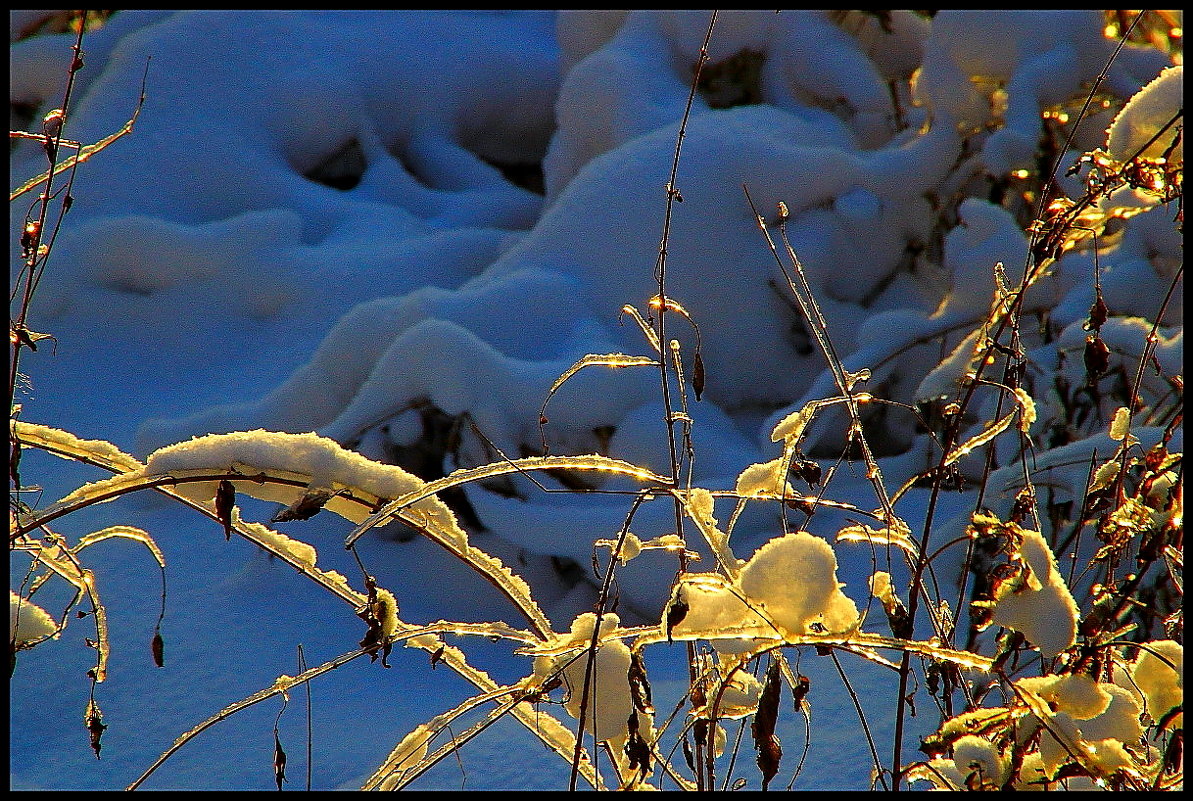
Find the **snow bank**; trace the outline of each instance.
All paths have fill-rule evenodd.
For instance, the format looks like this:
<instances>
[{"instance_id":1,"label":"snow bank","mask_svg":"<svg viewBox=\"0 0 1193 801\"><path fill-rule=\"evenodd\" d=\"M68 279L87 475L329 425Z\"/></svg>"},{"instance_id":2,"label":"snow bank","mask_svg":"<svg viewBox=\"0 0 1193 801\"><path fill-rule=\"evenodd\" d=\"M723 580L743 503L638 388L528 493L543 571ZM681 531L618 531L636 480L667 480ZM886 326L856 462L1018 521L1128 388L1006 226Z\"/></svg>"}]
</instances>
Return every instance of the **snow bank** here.
<instances>
[{"instance_id":1,"label":"snow bank","mask_svg":"<svg viewBox=\"0 0 1193 801\"><path fill-rule=\"evenodd\" d=\"M707 16L679 11L559 14L420 14L341 14L119 15L71 123L88 140L118 127L135 94L146 54L154 53L149 103L135 133L86 166L95 197L82 191L39 296L61 340L102 321L110 335L93 346L114 384L136 390L150 377L205 386L191 402L151 400L137 438L140 452L207 433L259 428L320 434L378 457L418 444L417 407L460 421L459 449L440 456L464 464L540 450L539 407L554 379L588 352L648 353L649 346L620 310L652 295L665 181ZM972 180L961 143L977 127L1006 124L985 140L985 169L999 172L1018 159L1011 138L1038 139L1040 108L1077 95L1109 53L1097 15L943 12L931 20L897 11L882 25L872 16L833 12L780 15L732 11L721 16L706 67L721 89L698 91L684 146L669 252L668 290L700 323L707 390L693 413L700 475L730 480L749 464L764 464L765 431L835 388L744 201L743 184L769 218L780 199L790 211L788 229L848 370L872 369L871 392L908 401L952 393L972 345L960 339L990 308L998 263L1004 283L1015 284L1028 247L1017 221L999 205L971 196L952 222L936 208ZM582 370L552 398L546 434L553 452L608 451L666 469L656 371L639 368ZM1154 314L1131 299L1157 296L1180 246L1154 212L1133 219L1101 256L1106 290L1147 281L1148 292L1117 292L1115 313ZM582 557L585 544L536 524L510 525L506 514L558 520L548 499L514 502L470 488L483 524L545 553ZM1074 349L1088 309L1089 259L1074 253L1028 298L1028 310L1053 309L1066 326L1061 351ZM1113 68L1107 86L1124 94L1159 66L1154 53L1133 51ZM828 454L841 444L840 413L825 412L803 445ZM1102 334L1126 367L1143 343L1115 317ZM510 168L542 161L546 200L511 182ZM912 417L888 414L884 433L894 451L913 447ZM885 83L919 67L913 97L893 98ZM1159 350L1165 369L1178 370L1179 329ZM668 333L684 343L690 372L692 333L674 317ZM13 169L31 173L39 155L22 145ZM116 346L136 337L159 345L130 357ZM593 526L602 535L618 526L611 504ZM188 78L200 72L227 91L204 91ZM774 532L755 528L742 533L760 543ZM276 387L262 395L250 381L255 375ZM1006 93L1006 113L991 111L998 92ZM1058 371L1080 371L1080 359L1068 358ZM940 368L940 342L956 354ZM1032 354L1056 363L1057 350Z\"/></svg>"}]
</instances>

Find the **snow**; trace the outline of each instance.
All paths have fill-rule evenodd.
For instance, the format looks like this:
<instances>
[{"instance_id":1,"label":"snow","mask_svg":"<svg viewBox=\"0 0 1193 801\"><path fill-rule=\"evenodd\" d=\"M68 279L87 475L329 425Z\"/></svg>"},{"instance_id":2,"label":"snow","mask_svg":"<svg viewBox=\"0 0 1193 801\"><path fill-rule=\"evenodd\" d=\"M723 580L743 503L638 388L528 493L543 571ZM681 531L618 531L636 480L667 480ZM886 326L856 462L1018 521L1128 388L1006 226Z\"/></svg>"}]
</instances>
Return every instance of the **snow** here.
<instances>
[{"instance_id":1,"label":"snow","mask_svg":"<svg viewBox=\"0 0 1193 801\"><path fill-rule=\"evenodd\" d=\"M436 414L456 422L430 458L443 471L542 452L539 411L555 380L587 354L657 355L622 306L649 311L671 159L708 15L694 12L122 12L89 36L66 131L93 143L127 121L146 75L147 100L134 131L80 167L71 209L34 302L30 326L57 339L21 361L32 380L21 417L103 441L111 462L150 476L195 469L285 471L303 477L305 488L234 482L245 520L264 520L306 492L354 487L388 500L423 486L393 455L415 459ZM1081 97L1112 51L1096 12L940 12L933 20L897 10L884 22L864 12L723 12L710 45L710 68L754 52L760 104L716 109L698 92L683 145L668 255L667 291L699 325L708 386L699 404L689 397L698 487L800 497L784 479L791 452L834 459L843 443L841 406L819 407L838 393L745 201L743 185L770 221L780 200L791 210L787 227L847 370L872 369L866 391L905 402L955 394L976 340L965 338L992 306L999 262L1011 287L1020 280L1028 243L1012 214L988 199L988 182L1034 158L1043 106ZM124 787L183 731L232 702L295 673L295 642L313 665L354 648L364 625L284 565L222 537L220 527L152 496L105 505L59 522L71 540L119 520L148 530L171 559L164 671L144 654L158 603L156 566L114 542L87 549L113 624L111 676L97 691L109 728L97 762L79 725L92 655L75 620L62 638L21 654L13 683L11 786L83 789ZM674 633L740 627L741 637L713 641L726 656L776 634L742 603L746 596L789 634L856 627L873 569L867 553L828 544L845 517L821 510L805 532L781 528L774 501L750 500L727 535L717 528L713 495L693 493L688 504L709 542L689 527L686 544L706 557L691 569L741 571L732 582L709 576L681 585L692 611ZM1101 329L1115 368L1133 373L1183 249L1166 207L1128 218L1097 254L1069 253L1027 298L1027 312L1049 313L1062 330L1057 342L1028 342L1039 420L1058 418L1066 400L1046 395L1056 375L1079 387L1094 268L1114 315ZM565 580L554 567L574 561L588 575L595 540L617 541L629 504L625 495L546 493L523 475L506 475L461 491L481 529L435 498L418 502L464 548L484 549L527 578L557 630L588 640L594 584ZM391 670L354 663L315 683L317 787L358 787L401 741L400 761L427 748L415 727L456 705L471 688L415 649L396 649ZM670 473L657 368L592 366L575 373L551 398L544 430L551 454L600 454ZM384 528L361 539L360 554L406 622L522 620L495 589L430 541L396 542ZM147 786L184 789L272 787L272 722L279 705L249 709L189 744ZM640 505L618 580L621 618L607 613L601 626L659 621L675 580L674 503L662 494ZM813 751L797 786L868 787L869 751L848 725L827 724L851 703L832 670L804 663L813 680ZM466 788L561 788L568 767L508 720L461 751ZM1130 47L1112 67L1104 89L1123 100L1151 81L1149 105L1129 106L1110 129L1112 153L1143 137L1180 89L1181 72L1156 51ZM73 35L39 35L10 45L10 96L44 114L57 105ZM301 562L359 580L360 567L340 546L351 527L329 514L257 533ZM1103 433L1036 456L1036 471L1079 497L1092 453L1108 456L1116 445ZM626 645L607 643L600 651L598 735L624 733ZM888 476L921 470L932 444L895 410L875 425L896 454L882 466ZM20 468L50 503L99 475L28 451ZM1178 293L1158 332L1157 360L1167 375L1183 372L1183 304ZM475 637L461 644L478 665L511 682L531 672L528 660ZM825 497L874 507L858 466L841 468ZM882 669L858 660L849 676L890 710L895 690ZM1002 458L985 504L1005 513L1023 468ZM38 145L22 141L10 153L14 185L46 168ZM1027 561L1059 599L1052 552L1029 537ZM448 760L414 783L418 789L459 789L462 771ZM942 501L945 536L961 534L973 504L970 497ZM281 723L297 788L302 716L290 709ZM1069 602L1058 602L1065 635L1021 627L1049 655L1066 646ZM665 319L692 375L693 331L671 312ZM1149 368L1140 391L1150 404L1172 389ZM639 486L621 477L582 478L609 493ZM542 164L543 194L509 177ZM335 496L326 508L359 523L366 513ZM1140 419L1130 432L1148 448L1163 432ZM177 487L203 503L214 497L217 481ZM746 678L725 703L748 706L757 689ZM687 686L660 666L655 694ZM913 489L897 508L910 521L925 494ZM32 196L14 202L10 230L17 231ZM539 485L558 491L569 476L535 474ZM893 97L887 81L905 82L922 65L911 89ZM13 11L12 37L37 17ZM564 671L575 688L583 681L582 660ZM871 720L876 738L889 737L890 720ZM999 771L996 754L973 752ZM953 218L940 208L963 197Z\"/></svg>"},{"instance_id":2,"label":"snow","mask_svg":"<svg viewBox=\"0 0 1193 801\"><path fill-rule=\"evenodd\" d=\"M1162 134L1163 127L1182 109L1183 87L1183 65L1166 69L1132 98L1115 119L1107 133L1107 151L1120 160L1132 158L1137 154L1146 158L1161 158L1171 149L1170 159L1183 162L1183 138L1174 134Z\"/></svg>"},{"instance_id":3,"label":"snow","mask_svg":"<svg viewBox=\"0 0 1193 801\"><path fill-rule=\"evenodd\" d=\"M536 659L534 669L537 678L544 680L562 670L562 677L568 688L568 699L566 707L573 718L578 718L584 698L585 679L591 670L591 682L587 696L586 728L600 740L612 739L624 735L627 729L627 720L634 712L629 683L626 678L630 669L631 657L629 648L618 640L598 647L591 669L584 658L576 658L591 641L597 617L591 613L586 613L573 620L567 641L576 648L554 657L540 657ZM601 617L600 630L602 634L612 631L621 623L618 615L610 613Z\"/></svg>"},{"instance_id":4,"label":"snow","mask_svg":"<svg viewBox=\"0 0 1193 801\"><path fill-rule=\"evenodd\" d=\"M1077 747L1083 752L1084 761L1108 772L1127 762L1122 748L1124 744L1135 742L1144 733L1139 720L1139 704L1128 690L1114 684L1096 682L1086 676L1068 675L1051 677L1025 678L1016 682L1017 687L1039 696L1049 704L1053 713L1048 716L1048 729L1041 737L1040 751L1044 774L1050 778L1067 754Z\"/></svg>"},{"instance_id":5,"label":"snow","mask_svg":"<svg viewBox=\"0 0 1193 801\"><path fill-rule=\"evenodd\" d=\"M1141 650L1131 667L1131 683L1127 688L1136 687L1146 700L1148 713L1157 721L1183 701L1183 647L1175 641L1164 640L1151 643L1151 650ZM1182 724L1183 713L1177 713L1172 724L1179 728Z\"/></svg>"},{"instance_id":6,"label":"snow","mask_svg":"<svg viewBox=\"0 0 1193 801\"><path fill-rule=\"evenodd\" d=\"M1045 658L1053 658L1073 644L1077 635L1078 607L1058 568L1055 555L1041 534L1035 531L1023 531L1021 549L1024 573L1020 580L1022 586L1014 587L1008 582L1000 586L993 609L993 623L1019 631L1041 651Z\"/></svg>"},{"instance_id":7,"label":"snow","mask_svg":"<svg viewBox=\"0 0 1193 801\"><path fill-rule=\"evenodd\" d=\"M793 638L814 631L821 633L844 633L858 626L858 612L854 602L841 592L843 585L836 581L836 557L831 547L821 538L800 531L777 537L764 544L743 564L731 563L731 574L738 577L732 582L716 575L700 574L681 580L676 599L687 605L686 615L670 629L673 638L707 638L721 653L740 653L779 637Z\"/></svg>"},{"instance_id":8,"label":"snow","mask_svg":"<svg viewBox=\"0 0 1193 801\"><path fill-rule=\"evenodd\" d=\"M22 648L41 639L55 635L58 630L57 625L45 610L10 590L10 633L15 647Z\"/></svg>"}]
</instances>

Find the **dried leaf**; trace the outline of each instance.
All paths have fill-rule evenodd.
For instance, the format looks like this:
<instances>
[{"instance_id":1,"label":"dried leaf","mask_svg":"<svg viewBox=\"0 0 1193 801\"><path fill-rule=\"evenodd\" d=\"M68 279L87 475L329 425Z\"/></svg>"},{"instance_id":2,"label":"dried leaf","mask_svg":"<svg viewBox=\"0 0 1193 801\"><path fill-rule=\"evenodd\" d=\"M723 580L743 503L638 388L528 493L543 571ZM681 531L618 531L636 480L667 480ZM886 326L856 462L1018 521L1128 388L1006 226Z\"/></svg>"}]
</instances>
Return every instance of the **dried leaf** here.
<instances>
[{"instance_id":1,"label":"dried leaf","mask_svg":"<svg viewBox=\"0 0 1193 801\"><path fill-rule=\"evenodd\" d=\"M653 714L655 710L652 704L651 690L640 652L631 650L631 660L628 672L628 676L634 708L646 714ZM636 722L634 727L636 731Z\"/></svg>"},{"instance_id":2,"label":"dried leaf","mask_svg":"<svg viewBox=\"0 0 1193 801\"><path fill-rule=\"evenodd\" d=\"M697 770L694 757L691 746L686 736L684 736L681 741L683 754L687 765L694 774Z\"/></svg>"},{"instance_id":3,"label":"dried leaf","mask_svg":"<svg viewBox=\"0 0 1193 801\"><path fill-rule=\"evenodd\" d=\"M36 343L44 339L54 339L54 337L50 334L36 332L22 326L13 326L11 330L18 340L25 346L36 353L37 349Z\"/></svg>"},{"instance_id":4,"label":"dried leaf","mask_svg":"<svg viewBox=\"0 0 1193 801\"><path fill-rule=\"evenodd\" d=\"M77 165L86 161L118 139L132 132L134 126L144 101L144 92L141 99L129 120L115 133L101 140L93 145L80 147L76 154L54 165L47 171L27 181L17 189L10 192L10 203L19 196L34 189L54 176ZM47 147L53 143L46 141Z\"/></svg>"},{"instance_id":5,"label":"dried leaf","mask_svg":"<svg viewBox=\"0 0 1193 801\"><path fill-rule=\"evenodd\" d=\"M696 350L692 379L692 384L695 394L696 401L700 401L705 387L705 369L700 350Z\"/></svg>"},{"instance_id":6,"label":"dried leaf","mask_svg":"<svg viewBox=\"0 0 1193 801\"><path fill-rule=\"evenodd\" d=\"M644 775L649 772L651 763L651 753L649 745L640 734L639 727L638 714L636 710L631 712L627 720L628 736L624 751L629 761L629 767L631 771L640 769Z\"/></svg>"},{"instance_id":7,"label":"dried leaf","mask_svg":"<svg viewBox=\"0 0 1193 801\"><path fill-rule=\"evenodd\" d=\"M666 632L669 644L672 642L672 634L673 628L681 622L686 616L690 608L686 601L681 598L677 594L668 606L666 616Z\"/></svg>"},{"instance_id":8,"label":"dried leaf","mask_svg":"<svg viewBox=\"0 0 1193 801\"><path fill-rule=\"evenodd\" d=\"M276 784L279 791L282 790L282 784L286 780L285 772L287 761L287 756L282 748L277 729L274 730L275 738L274 771Z\"/></svg>"},{"instance_id":9,"label":"dried leaf","mask_svg":"<svg viewBox=\"0 0 1193 801\"><path fill-rule=\"evenodd\" d=\"M649 326L635 307L628 304L622 307L622 313L631 315L642 331L644 335L655 351L661 354L661 348L657 333Z\"/></svg>"},{"instance_id":10,"label":"dried leaf","mask_svg":"<svg viewBox=\"0 0 1193 801\"><path fill-rule=\"evenodd\" d=\"M752 733L757 754L757 763L763 775L763 790L768 789L768 785L778 771L782 755L782 749L775 732L781 688L781 675L778 661L772 661L768 671L752 726Z\"/></svg>"},{"instance_id":11,"label":"dried leaf","mask_svg":"<svg viewBox=\"0 0 1193 801\"><path fill-rule=\"evenodd\" d=\"M580 370L589 366L604 366L615 367L642 366L647 365L656 366L660 363L654 358L642 356L631 356L619 353L611 354L587 354L574 364L559 377L550 388L547 395L548 400L570 377Z\"/></svg>"},{"instance_id":12,"label":"dried leaf","mask_svg":"<svg viewBox=\"0 0 1193 801\"><path fill-rule=\"evenodd\" d=\"M1105 303L1099 287L1097 290L1097 295L1095 303L1090 308L1088 321L1084 326L1086 330L1099 330L1108 318L1108 308Z\"/></svg>"},{"instance_id":13,"label":"dried leaf","mask_svg":"<svg viewBox=\"0 0 1193 801\"><path fill-rule=\"evenodd\" d=\"M793 698L793 707L797 712L801 711L802 705L806 696L810 689L810 679L803 674L799 674L796 685L792 688Z\"/></svg>"},{"instance_id":14,"label":"dried leaf","mask_svg":"<svg viewBox=\"0 0 1193 801\"><path fill-rule=\"evenodd\" d=\"M1019 413L1018 411L1013 411L1002 418L992 423L981 432L949 453L942 465L946 467L955 463L960 459L978 448L987 444L1007 429Z\"/></svg>"},{"instance_id":15,"label":"dried leaf","mask_svg":"<svg viewBox=\"0 0 1193 801\"><path fill-rule=\"evenodd\" d=\"M307 520L317 514L336 493L326 490L309 490L287 508L279 512L271 518L271 522L283 522Z\"/></svg>"},{"instance_id":16,"label":"dried leaf","mask_svg":"<svg viewBox=\"0 0 1193 801\"><path fill-rule=\"evenodd\" d=\"M230 541L232 526L232 510L235 500L235 492L234 485L225 478L219 485L215 497L215 507L218 518L224 528L226 539Z\"/></svg>"},{"instance_id":17,"label":"dried leaf","mask_svg":"<svg viewBox=\"0 0 1193 801\"><path fill-rule=\"evenodd\" d=\"M10 469L9 467L10 479L13 487L20 488L21 484L19 472L19 463L21 455L21 447L19 441L14 438L10 442Z\"/></svg>"},{"instance_id":18,"label":"dried leaf","mask_svg":"<svg viewBox=\"0 0 1193 801\"><path fill-rule=\"evenodd\" d=\"M84 721L89 733L90 745L99 760L102 746L101 741L102 734L107 727L102 721L102 713L95 701L90 699L85 710Z\"/></svg>"},{"instance_id":19,"label":"dried leaf","mask_svg":"<svg viewBox=\"0 0 1193 801\"><path fill-rule=\"evenodd\" d=\"M793 462L789 470L808 484L810 488L814 490L820 483L822 476L822 469L818 462L812 460L800 458L798 462Z\"/></svg>"},{"instance_id":20,"label":"dried leaf","mask_svg":"<svg viewBox=\"0 0 1193 801\"><path fill-rule=\"evenodd\" d=\"M1105 342L1098 335L1090 335L1087 339L1084 351L1084 363L1088 374L1091 379L1097 379L1108 370L1110 351Z\"/></svg>"},{"instance_id":21,"label":"dried leaf","mask_svg":"<svg viewBox=\"0 0 1193 801\"><path fill-rule=\"evenodd\" d=\"M164 667L164 641L159 631L155 631L151 646L152 653L155 665L159 668Z\"/></svg>"}]
</instances>

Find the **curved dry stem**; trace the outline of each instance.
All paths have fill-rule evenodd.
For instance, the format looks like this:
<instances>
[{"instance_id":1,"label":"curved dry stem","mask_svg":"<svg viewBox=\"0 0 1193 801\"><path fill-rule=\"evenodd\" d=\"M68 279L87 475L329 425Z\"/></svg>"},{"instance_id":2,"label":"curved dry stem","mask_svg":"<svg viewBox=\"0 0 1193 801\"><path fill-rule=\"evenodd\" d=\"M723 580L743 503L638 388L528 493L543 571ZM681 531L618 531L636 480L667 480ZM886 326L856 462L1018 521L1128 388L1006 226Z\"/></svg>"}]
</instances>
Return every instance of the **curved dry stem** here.
<instances>
[{"instance_id":1,"label":"curved dry stem","mask_svg":"<svg viewBox=\"0 0 1193 801\"><path fill-rule=\"evenodd\" d=\"M192 729L179 736L174 742L156 761L125 789L135 790L175 753L199 734L244 709L266 700L276 695L284 695L291 687L306 683L315 678L374 651L371 647L354 650L306 671L296 677L282 676L270 687L256 693L221 710Z\"/></svg>"},{"instance_id":2,"label":"curved dry stem","mask_svg":"<svg viewBox=\"0 0 1193 801\"><path fill-rule=\"evenodd\" d=\"M574 456L542 456L508 460L478 467L456 470L444 478L426 483L422 488L389 502L357 526L345 541L345 547L351 547L364 532L373 527L384 524L397 516L400 511L438 492L465 484L511 473L564 469L602 472L625 476L664 487L671 486L671 480L654 472L627 462L598 454L589 454Z\"/></svg>"},{"instance_id":3,"label":"curved dry stem","mask_svg":"<svg viewBox=\"0 0 1193 801\"><path fill-rule=\"evenodd\" d=\"M251 487L268 483L306 489L311 477L274 471L251 476L235 471L187 470L160 476L143 476L144 466L104 441L83 441L63 432L13 421L11 427L22 443L122 474L87 486L22 526L25 532L78 509L143 489L156 489L233 530L357 609L367 604L369 597L352 589L341 574L322 570L284 545L291 540L259 524L242 522L234 509L227 520L216 511L212 502L199 502L176 491L176 485L227 480ZM534 602L528 586L494 558L465 544L468 562L501 586L513 588L507 593L530 618L536 631L528 633L499 623L469 624L446 622L416 628L398 621L399 632L394 639L412 639L411 644L428 651L484 693L494 692L498 687L487 674L470 666L462 652L429 635L440 632L504 637L529 644L551 637L550 624ZM180 738L130 789L134 788L189 739L233 713L352 660L363 653L376 651L375 646L350 653L303 673L301 677L263 691L224 710ZM575 738L561 723L524 702L507 711L562 757L571 762ZM602 469L638 475L654 475L625 463L604 464L604 457L572 457L541 460L543 469L558 466L552 462L569 462L577 469ZM339 494L338 500L374 511L382 500L362 490L354 489ZM394 517L426 532L427 517L398 514ZM71 581L81 592L94 593L91 581ZM581 768L587 781L599 781L591 765ZM518 468L499 465L502 473ZM65 579L75 574L63 567Z\"/></svg>"}]
</instances>

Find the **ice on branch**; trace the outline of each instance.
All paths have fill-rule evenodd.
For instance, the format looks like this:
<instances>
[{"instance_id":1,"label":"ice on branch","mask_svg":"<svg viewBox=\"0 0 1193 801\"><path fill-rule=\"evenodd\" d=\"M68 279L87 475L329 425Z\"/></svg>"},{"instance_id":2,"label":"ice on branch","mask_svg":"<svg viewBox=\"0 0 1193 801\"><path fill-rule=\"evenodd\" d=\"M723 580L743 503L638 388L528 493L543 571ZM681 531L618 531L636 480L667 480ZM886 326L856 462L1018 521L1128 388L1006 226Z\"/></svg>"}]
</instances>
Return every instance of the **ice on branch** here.
<instances>
[{"instance_id":1,"label":"ice on branch","mask_svg":"<svg viewBox=\"0 0 1193 801\"><path fill-rule=\"evenodd\" d=\"M163 448L150 455L145 468L145 476L177 475L187 471L204 470L243 474L246 478L230 480L236 491L260 499L290 505L311 491L321 490L330 493L325 508L355 523L363 522L382 503L422 489L426 483L399 467L375 462L353 451L346 450L333 440L312 433L293 434L257 431L204 436ZM448 507L436 497L429 497L412 504L410 512L451 540L461 551L467 547L467 536ZM215 497L218 480L178 484L178 492L195 500L206 501ZM261 475L287 480L289 484L262 482Z\"/></svg>"}]
</instances>

